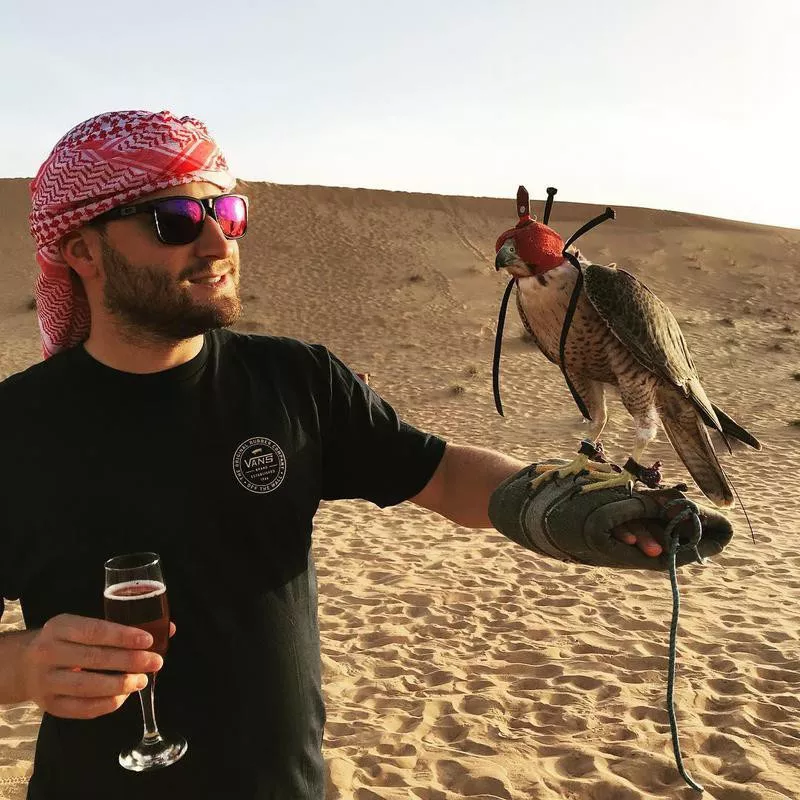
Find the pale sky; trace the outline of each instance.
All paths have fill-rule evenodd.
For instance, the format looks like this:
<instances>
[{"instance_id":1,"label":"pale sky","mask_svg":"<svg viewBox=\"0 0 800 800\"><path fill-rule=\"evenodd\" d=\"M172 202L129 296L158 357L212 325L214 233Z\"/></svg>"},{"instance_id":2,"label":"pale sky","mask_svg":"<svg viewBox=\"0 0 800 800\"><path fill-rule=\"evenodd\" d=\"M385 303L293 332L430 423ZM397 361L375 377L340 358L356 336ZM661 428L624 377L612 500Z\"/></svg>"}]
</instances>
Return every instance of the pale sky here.
<instances>
[{"instance_id":1,"label":"pale sky","mask_svg":"<svg viewBox=\"0 0 800 800\"><path fill-rule=\"evenodd\" d=\"M800 0L396 0L340 0L333 2L218 0L134 3L0 0L0 177L31 177L59 138L81 120L112 109L165 109L202 118L222 147L234 172L243 179L512 198L521 182L539 199L548 184L559 187L558 200L669 209L800 228L800 105L798 101Z\"/></svg>"}]
</instances>

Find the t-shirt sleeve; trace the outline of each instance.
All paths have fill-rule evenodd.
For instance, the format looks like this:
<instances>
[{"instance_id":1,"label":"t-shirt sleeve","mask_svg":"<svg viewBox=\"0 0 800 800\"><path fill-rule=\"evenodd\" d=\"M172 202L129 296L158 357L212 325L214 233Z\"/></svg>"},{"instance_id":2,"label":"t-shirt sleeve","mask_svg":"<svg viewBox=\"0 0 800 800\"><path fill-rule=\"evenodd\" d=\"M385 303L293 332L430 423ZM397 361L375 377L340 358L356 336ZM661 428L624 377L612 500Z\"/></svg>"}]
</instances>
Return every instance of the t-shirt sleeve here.
<instances>
[{"instance_id":1,"label":"t-shirt sleeve","mask_svg":"<svg viewBox=\"0 0 800 800\"><path fill-rule=\"evenodd\" d=\"M425 432L400 419L394 408L358 377L340 360L324 350L328 367L329 381L327 402L324 406L327 412L320 420L322 432L323 498L327 500L357 498L368 500L381 507L394 505L414 496L426 486L439 464L446 446L445 439Z\"/></svg>"}]
</instances>

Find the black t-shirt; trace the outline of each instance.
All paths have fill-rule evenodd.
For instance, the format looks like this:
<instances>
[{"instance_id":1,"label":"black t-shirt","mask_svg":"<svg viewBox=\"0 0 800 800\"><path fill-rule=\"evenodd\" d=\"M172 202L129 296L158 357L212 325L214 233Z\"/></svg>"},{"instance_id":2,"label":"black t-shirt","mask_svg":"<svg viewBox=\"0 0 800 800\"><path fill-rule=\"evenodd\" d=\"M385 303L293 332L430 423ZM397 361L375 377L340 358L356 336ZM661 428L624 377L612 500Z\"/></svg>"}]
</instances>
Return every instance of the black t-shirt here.
<instances>
[{"instance_id":1,"label":"black t-shirt","mask_svg":"<svg viewBox=\"0 0 800 800\"><path fill-rule=\"evenodd\" d=\"M117 712L87 721L43 715L28 796L31 800L71 797L157 800L220 797L248 800L322 800L325 786L321 748L324 714L321 687L316 582L310 551L313 518L321 499L362 498L384 507L409 499L426 485L442 457L446 443L399 420L394 410L325 348L288 339L216 331L206 335L202 352L184 365L152 375L134 375L105 367L77 346L6 380L0 389L0 597L19 598L27 628L38 628L58 613L103 617L104 560L126 552L153 551L161 555L171 612L177 629L156 684L156 712L161 733L177 732L188 738L189 750L179 763L150 773L131 773L118 766L117 752L138 742L142 732L141 707L135 694Z\"/></svg>"}]
</instances>

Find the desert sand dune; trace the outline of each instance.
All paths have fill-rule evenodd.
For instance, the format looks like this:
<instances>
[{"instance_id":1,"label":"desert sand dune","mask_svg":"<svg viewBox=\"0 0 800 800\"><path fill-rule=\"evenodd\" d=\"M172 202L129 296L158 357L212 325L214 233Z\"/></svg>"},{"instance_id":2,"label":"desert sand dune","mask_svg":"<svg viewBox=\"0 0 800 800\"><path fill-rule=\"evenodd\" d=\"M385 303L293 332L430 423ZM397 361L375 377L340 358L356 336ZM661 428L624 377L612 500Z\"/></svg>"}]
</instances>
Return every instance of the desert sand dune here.
<instances>
[{"instance_id":1,"label":"desert sand dune","mask_svg":"<svg viewBox=\"0 0 800 800\"><path fill-rule=\"evenodd\" d=\"M628 800L696 797L675 771L665 700L671 595L667 575L597 570L538 558L493 532L465 530L409 504L382 511L363 501L326 503L317 517L315 535L328 722L325 740L329 800L563 800ZM617 221L604 224L580 240L581 252L598 263L615 262L646 282L679 319L709 397L762 440L763 453L742 449L721 457L747 508L756 536L754 546L739 506L730 512L738 533L723 557L680 571L682 604L675 700L686 767L712 800L794 800L800 796L800 532L796 483L800 467L800 231L655 210L616 207ZM491 389L491 362L497 312L508 275L494 271L494 241L516 222L513 186L505 200L253 183L241 187L251 196L252 227L242 245L244 314L238 329L323 342L359 372L410 421L457 442L486 445L525 459L571 455L585 429L560 372L524 336L512 305L509 309L501 373L504 419L495 412ZM26 225L27 181L0 180L0 253L6 277L0 300L0 378L39 360L38 334L31 303L34 260ZM32 705L0 708L0 798L20 800L31 765L39 715ZM613 396L604 442L612 458L622 459L632 442L632 423ZM564 202L558 196L551 223L565 238L603 208ZM661 433L647 455L663 461L668 480L691 480ZM22 626L19 606L9 603L0 630Z\"/></svg>"}]
</instances>

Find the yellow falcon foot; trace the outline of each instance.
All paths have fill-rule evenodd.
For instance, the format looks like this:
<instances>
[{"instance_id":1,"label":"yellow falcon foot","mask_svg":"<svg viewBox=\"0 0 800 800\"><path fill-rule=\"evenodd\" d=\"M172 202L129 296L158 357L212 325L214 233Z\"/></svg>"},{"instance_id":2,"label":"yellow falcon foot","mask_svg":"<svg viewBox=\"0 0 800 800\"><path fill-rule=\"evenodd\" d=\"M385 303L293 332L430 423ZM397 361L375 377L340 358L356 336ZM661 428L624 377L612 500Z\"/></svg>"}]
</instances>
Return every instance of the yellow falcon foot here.
<instances>
[{"instance_id":1,"label":"yellow falcon foot","mask_svg":"<svg viewBox=\"0 0 800 800\"><path fill-rule=\"evenodd\" d=\"M633 486L637 481L643 483L650 488L656 488L661 484L662 474L660 469L662 465L660 461L656 462L649 468L643 466L633 459L629 458L621 472L603 475L593 472L586 476L592 483L581 486L581 492L585 493L592 491L619 486Z\"/></svg>"},{"instance_id":2,"label":"yellow falcon foot","mask_svg":"<svg viewBox=\"0 0 800 800\"><path fill-rule=\"evenodd\" d=\"M612 464L605 462L601 442L594 443L588 440L583 440L577 457L571 462L564 466L541 464L534 469L538 476L530 482L529 488L533 490L537 488L547 481L554 478L562 478L583 473L588 475L592 480L603 480L617 474Z\"/></svg>"}]
</instances>

